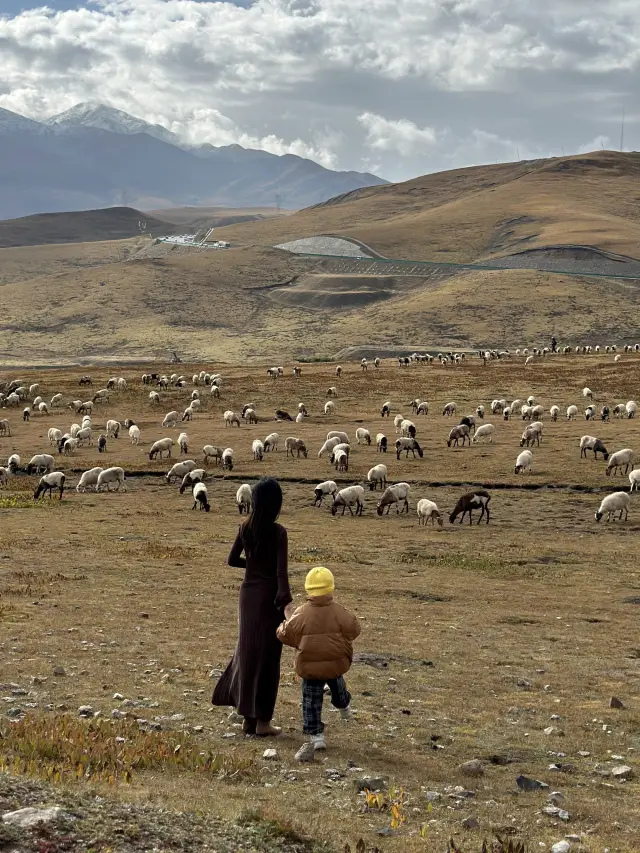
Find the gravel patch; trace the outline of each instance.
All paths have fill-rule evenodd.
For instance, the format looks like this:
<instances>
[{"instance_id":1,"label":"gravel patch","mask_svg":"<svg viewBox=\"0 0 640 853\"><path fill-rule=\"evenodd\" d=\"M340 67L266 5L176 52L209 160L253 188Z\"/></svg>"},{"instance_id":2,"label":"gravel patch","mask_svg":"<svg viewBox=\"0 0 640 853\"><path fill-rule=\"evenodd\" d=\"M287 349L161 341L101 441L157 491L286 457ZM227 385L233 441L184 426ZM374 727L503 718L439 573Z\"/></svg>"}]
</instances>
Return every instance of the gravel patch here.
<instances>
[{"instance_id":1,"label":"gravel patch","mask_svg":"<svg viewBox=\"0 0 640 853\"><path fill-rule=\"evenodd\" d=\"M531 269L554 272L565 272L573 274L595 274L614 277L623 276L640 278L640 261L603 252L593 248L580 246L560 246L541 249L534 249L500 258L495 258L486 262L489 266L508 269Z\"/></svg>"},{"instance_id":2,"label":"gravel patch","mask_svg":"<svg viewBox=\"0 0 640 853\"><path fill-rule=\"evenodd\" d=\"M320 254L370 258L372 257L363 247L345 238L322 236L317 236L291 241L274 247L296 254Z\"/></svg>"}]
</instances>

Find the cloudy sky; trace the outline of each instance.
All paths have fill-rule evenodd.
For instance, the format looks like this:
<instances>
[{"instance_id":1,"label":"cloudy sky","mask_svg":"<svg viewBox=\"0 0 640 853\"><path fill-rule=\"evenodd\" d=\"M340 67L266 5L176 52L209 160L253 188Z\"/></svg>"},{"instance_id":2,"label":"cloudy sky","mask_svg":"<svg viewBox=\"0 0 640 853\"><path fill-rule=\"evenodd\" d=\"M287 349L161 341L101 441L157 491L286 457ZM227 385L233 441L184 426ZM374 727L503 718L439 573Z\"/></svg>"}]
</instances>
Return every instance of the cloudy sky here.
<instances>
[{"instance_id":1,"label":"cloudy sky","mask_svg":"<svg viewBox=\"0 0 640 853\"><path fill-rule=\"evenodd\" d=\"M86 100L103 102L169 128L191 142L232 143L309 156L332 168L369 170L394 181L453 166L520 159L619 146L622 109L626 112L625 149L640 148L640 13L637 0L263 0L100 0L95 2L0 0L0 106L33 118L43 118Z\"/></svg>"}]
</instances>

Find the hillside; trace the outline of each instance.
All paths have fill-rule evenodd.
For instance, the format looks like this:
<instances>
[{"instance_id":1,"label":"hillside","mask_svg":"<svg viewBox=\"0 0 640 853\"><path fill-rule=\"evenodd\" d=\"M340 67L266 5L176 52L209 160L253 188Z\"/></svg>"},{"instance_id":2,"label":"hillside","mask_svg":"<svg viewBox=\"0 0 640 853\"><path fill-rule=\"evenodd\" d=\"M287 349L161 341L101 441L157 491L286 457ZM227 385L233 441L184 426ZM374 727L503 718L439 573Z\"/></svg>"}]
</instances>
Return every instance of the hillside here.
<instances>
[{"instance_id":1,"label":"hillside","mask_svg":"<svg viewBox=\"0 0 640 853\"><path fill-rule=\"evenodd\" d=\"M341 193L385 181L374 175L352 171L332 171L313 161L290 154L276 155L263 150L246 149L239 146L187 145L169 131L103 105L81 104L45 123L32 121L7 110L0 110L0 218L14 218L35 213L99 208L117 204L128 204L143 209L185 205L241 207L246 206L274 206L278 197L293 209L320 202Z\"/></svg>"},{"instance_id":2,"label":"hillside","mask_svg":"<svg viewBox=\"0 0 640 853\"><path fill-rule=\"evenodd\" d=\"M116 207L78 212L39 214L11 220L0 221L0 248L63 243L76 243L111 240L119 240L138 236L143 232L157 234L169 234L176 231L176 226L131 208L123 207Z\"/></svg>"},{"instance_id":3,"label":"hillside","mask_svg":"<svg viewBox=\"0 0 640 853\"><path fill-rule=\"evenodd\" d=\"M330 356L349 347L352 354L425 349L536 345L555 333L561 342L636 343L640 280L613 277L637 274L640 236L640 155L601 152L580 157L473 168L423 177L403 184L364 189L292 215L218 228L215 238L231 240L232 250L195 252L144 241L95 244L91 266L79 264L80 245L69 250L69 265L55 248L3 250L0 268L10 266L11 274L1 276L4 311L0 327L0 358L58 361L62 351L69 360L158 357L175 348L184 358L223 360ZM272 247L283 242L319 234L345 235L360 240L388 257L438 260L461 263L482 262L517 268L492 270L418 267L308 259ZM40 308L42 289L51 294L53 304ZM54 275L47 273L45 257L51 251ZM610 254L575 248L578 243ZM549 269L565 270L574 274L553 275ZM592 277L601 270L609 277Z\"/></svg>"}]
</instances>

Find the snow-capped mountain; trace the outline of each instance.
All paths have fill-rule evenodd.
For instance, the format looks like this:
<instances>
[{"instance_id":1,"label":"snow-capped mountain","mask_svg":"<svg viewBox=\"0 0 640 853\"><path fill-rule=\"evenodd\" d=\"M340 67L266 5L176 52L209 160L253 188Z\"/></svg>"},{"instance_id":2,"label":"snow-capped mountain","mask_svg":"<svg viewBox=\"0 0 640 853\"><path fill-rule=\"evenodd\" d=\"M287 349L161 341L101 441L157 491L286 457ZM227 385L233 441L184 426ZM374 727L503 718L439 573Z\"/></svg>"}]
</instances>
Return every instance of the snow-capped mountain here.
<instances>
[{"instance_id":1,"label":"snow-capped mountain","mask_svg":"<svg viewBox=\"0 0 640 853\"><path fill-rule=\"evenodd\" d=\"M78 103L71 108L46 120L48 126L57 129L64 129L80 127L91 127L116 133L129 135L140 133L145 133L170 144L177 145L182 144L178 136L160 125L152 124L118 109L100 103L90 102Z\"/></svg>"}]
</instances>

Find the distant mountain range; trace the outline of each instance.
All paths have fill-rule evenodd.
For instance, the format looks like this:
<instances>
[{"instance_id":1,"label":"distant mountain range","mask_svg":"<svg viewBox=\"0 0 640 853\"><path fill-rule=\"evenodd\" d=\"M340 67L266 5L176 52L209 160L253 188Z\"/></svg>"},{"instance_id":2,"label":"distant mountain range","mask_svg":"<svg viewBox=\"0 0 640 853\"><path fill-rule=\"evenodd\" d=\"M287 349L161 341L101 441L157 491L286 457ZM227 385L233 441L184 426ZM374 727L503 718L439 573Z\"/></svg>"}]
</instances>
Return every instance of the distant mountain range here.
<instances>
[{"instance_id":1,"label":"distant mountain range","mask_svg":"<svg viewBox=\"0 0 640 853\"><path fill-rule=\"evenodd\" d=\"M217 147L211 145L189 146L168 130L102 104L82 103L41 123L0 108L0 220L38 213L87 209L118 205L127 205L149 209L176 205L244 207L281 205L290 209L306 207L359 188L388 183L369 173L331 171L313 161L289 154L277 155L236 145Z\"/></svg>"}]
</instances>

